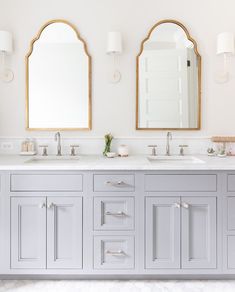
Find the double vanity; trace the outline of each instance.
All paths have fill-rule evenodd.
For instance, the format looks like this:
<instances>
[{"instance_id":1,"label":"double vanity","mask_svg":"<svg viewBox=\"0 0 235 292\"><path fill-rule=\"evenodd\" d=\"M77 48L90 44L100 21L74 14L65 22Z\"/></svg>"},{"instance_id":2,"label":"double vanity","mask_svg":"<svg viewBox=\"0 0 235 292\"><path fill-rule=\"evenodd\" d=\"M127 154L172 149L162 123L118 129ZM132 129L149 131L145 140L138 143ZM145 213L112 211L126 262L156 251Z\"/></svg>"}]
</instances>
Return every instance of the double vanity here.
<instances>
[{"instance_id":1,"label":"double vanity","mask_svg":"<svg viewBox=\"0 0 235 292\"><path fill-rule=\"evenodd\" d=\"M234 276L235 270L235 158L221 158L202 156L134 156L110 159L99 156L65 156L59 157L54 156L27 158L15 156L0 156L1 197L0 248L1 255L0 270L2 278L38 277L43 278L60 276L76 278L191 278L213 278Z\"/></svg>"}]
</instances>

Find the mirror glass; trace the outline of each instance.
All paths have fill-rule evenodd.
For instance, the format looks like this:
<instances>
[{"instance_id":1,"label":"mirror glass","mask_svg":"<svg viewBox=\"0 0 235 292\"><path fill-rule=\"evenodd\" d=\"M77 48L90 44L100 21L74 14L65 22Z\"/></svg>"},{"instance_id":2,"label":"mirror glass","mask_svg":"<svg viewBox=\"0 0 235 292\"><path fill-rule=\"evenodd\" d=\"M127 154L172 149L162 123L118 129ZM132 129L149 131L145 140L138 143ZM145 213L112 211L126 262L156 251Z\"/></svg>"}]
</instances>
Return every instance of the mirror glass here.
<instances>
[{"instance_id":1,"label":"mirror glass","mask_svg":"<svg viewBox=\"0 0 235 292\"><path fill-rule=\"evenodd\" d=\"M91 105L90 63L91 59L87 51L85 42L80 37L75 27L65 21L53 21L43 26L37 37L32 41L30 51L26 58L26 63L27 97L26 102L27 114L27 129L36 130L62 130L91 129L91 115L90 111Z\"/></svg>"},{"instance_id":2,"label":"mirror glass","mask_svg":"<svg viewBox=\"0 0 235 292\"><path fill-rule=\"evenodd\" d=\"M136 128L139 129L183 130L200 128L200 98L201 58L197 51L197 47L196 43L190 36L186 28L181 24L175 21L162 21L154 26L151 30L147 38L142 42L140 54L137 57L137 111Z\"/></svg>"}]
</instances>

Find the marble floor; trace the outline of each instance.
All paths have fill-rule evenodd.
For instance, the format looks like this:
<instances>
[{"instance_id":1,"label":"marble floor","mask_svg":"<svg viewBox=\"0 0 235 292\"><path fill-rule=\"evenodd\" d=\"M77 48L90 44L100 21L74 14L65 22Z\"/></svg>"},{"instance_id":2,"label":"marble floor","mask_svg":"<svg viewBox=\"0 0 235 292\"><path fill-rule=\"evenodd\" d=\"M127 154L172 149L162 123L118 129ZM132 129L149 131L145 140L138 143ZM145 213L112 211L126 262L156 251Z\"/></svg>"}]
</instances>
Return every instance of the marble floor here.
<instances>
[{"instance_id":1,"label":"marble floor","mask_svg":"<svg viewBox=\"0 0 235 292\"><path fill-rule=\"evenodd\" d=\"M51 281L45 280L41 281L35 280L36 281L22 280L18 281L14 280L8 280L4 281L0 281L0 292L71 292L235 292L235 281L228 280L218 281L155 281L91 281L83 280L79 281L75 280L65 280Z\"/></svg>"}]
</instances>

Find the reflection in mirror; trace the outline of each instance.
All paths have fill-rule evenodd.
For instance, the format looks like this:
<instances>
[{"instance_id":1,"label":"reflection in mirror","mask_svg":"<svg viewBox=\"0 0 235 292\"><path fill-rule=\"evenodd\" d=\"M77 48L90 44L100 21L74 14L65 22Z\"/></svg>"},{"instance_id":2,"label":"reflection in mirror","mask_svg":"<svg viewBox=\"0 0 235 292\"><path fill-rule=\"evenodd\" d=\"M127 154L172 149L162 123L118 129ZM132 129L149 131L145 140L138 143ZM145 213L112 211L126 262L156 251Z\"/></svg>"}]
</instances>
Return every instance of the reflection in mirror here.
<instances>
[{"instance_id":1,"label":"reflection in mirror","mask_svg":"<svg viewBox=\"0 0 235 292\"><path fill-rule=\"evenodd\" d=\"M30 51L26 58L26 66L27 96L26 101L27 129L34 130L53 130L58 129L62 130L91 129L91 84L90 75L91 59L87 51L86 44L80 37L74 26L63 20L56 20L48 23L41 29L37 37L32 41Z\"/></svg>"},{"instance_id":2,"label":"reflection in mirror","mask_svg":"<svg viewBox=\"0 0 235 292\"><path fill-rule=\"evenodd\" d=\"M197 51L197 46L195 41L190 37L188 32L182 24L172 20L166 20L158 23L151 30L147 38L142 42L140 54L137 57L137 110L136 129L157 129L175 129L173 130L200 129L200 98L201 58Z\"/></svg>"}]
</instances>

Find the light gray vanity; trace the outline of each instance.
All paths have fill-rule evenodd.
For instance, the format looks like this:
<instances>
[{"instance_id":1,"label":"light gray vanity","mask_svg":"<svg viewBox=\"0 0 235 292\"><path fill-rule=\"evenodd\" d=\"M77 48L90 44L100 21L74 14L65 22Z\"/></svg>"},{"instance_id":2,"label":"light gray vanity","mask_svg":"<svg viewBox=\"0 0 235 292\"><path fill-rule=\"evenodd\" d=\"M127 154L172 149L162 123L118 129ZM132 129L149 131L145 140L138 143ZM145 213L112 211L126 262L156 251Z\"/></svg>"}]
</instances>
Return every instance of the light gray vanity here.
<instances>
[{"instance_id":1,"label":"light gray vanity","mask_svg":"<svg viewBox=\"0 0 235 292\"><path fill-rule=\"evenodd\" d=\"M33 170L2 170L1 175L1 261L0 265L2 278L8 276L17 277L32 277L49 275L53 277L60 275L75 277L124 277L128 278L137 277L185 277L223 277L235 274L235 172L223 170L121 170L38 170Z\"/></svg>"}]
</instances>

